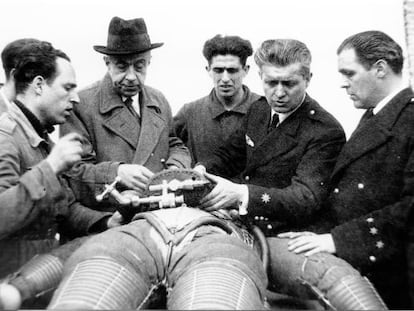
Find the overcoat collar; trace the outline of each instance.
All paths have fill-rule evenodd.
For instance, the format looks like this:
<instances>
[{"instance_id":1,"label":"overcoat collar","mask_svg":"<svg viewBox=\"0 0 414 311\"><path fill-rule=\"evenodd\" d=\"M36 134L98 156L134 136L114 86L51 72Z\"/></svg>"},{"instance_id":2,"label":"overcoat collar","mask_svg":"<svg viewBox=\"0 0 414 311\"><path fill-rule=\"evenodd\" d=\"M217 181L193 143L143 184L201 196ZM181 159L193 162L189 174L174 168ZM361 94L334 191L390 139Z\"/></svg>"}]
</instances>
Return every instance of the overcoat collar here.
<instances>
[{"instance_id":1,"label":"overcoat collar","mask_svg":"<svg viewBox=\"0 0 414 311\"><path fill-rule=\"evenodd\" d=\"M365 154L383 144L393 136L392 129L403 109L411 100L414 96L413 92L410 88L406 88L396 95L384 108L371 118L362 126L358 127L344 146L339 156L335 167L331 177L333 177L351 163Z\"/></svg>"},{"instance_id":2,"label":"overcoat collar","mask_svg":"<svg viewBox=\"0 0 414 311\"><path fill-rule=\"evenodd\" d=\"M304 119L308 117L309 110L312 110L312 100L307 94L304 101L300 107L273 131L268 134L267 131L267 127L270 122L270 107L264 99L264 104L260 105L260 112L256 114L258 117L252 127L255 130L253 130L247 134L252 135L251 139L258 144L254 151L253 150L251 165L249 165L249 169L254 169L265 163L269 162L272 158L279 157L291 150L298 144L297 135L299 128Z\"/></svg>"},{"instance_id":3,"label":"overcoat collar","mask_svg":"<svg viewBox=\"0 0 414 311\"><path fill-rule=\"evenodd\" d=\"M33 126L25 115L22 111L14 102L10 102L9 108L9 112L16 122L20 125L30 144L33 148L37 148L42 142L48 143L41 137L39 135L36 131Z\"/></svg>"},{"instance_id":4,"label":"overcoat collar","mask_svg":"<svg viewBox=\"0 0 414 311\"><path fill-rule=\"evenodd\" d=\"M99 92L100 99L99 104L99 109L101 114L104 114L118 107L123 107L125 103L123 103L120 95L116 93L113 87L111 78L108 73L107 73L102 81ZM143 95L144 101L143 99L144 106L150 107L154 107L154 109L159 111L160 109L158 102L156 101L149 100L145 85L141 92L144 96Z\"/></svg>"},{"instance_id":5,"label":"overcoat collar","mask_svg":"<svg viewBox=\"0 0 414 311\"><path fill-rule=\"evenodd\" d=\"M144 164L148 159L158 143L160 137L163 129L167 125L167 121L163 119L158 101L147 89L144 85L139 96L141 108L141 122L130 113L120 97L114 90L110 76L107 74L102 81L99 93L99 110L104 120L102 124L130 144L136 151L133 162L137 164Z\"/></svg>"}]
</instances>

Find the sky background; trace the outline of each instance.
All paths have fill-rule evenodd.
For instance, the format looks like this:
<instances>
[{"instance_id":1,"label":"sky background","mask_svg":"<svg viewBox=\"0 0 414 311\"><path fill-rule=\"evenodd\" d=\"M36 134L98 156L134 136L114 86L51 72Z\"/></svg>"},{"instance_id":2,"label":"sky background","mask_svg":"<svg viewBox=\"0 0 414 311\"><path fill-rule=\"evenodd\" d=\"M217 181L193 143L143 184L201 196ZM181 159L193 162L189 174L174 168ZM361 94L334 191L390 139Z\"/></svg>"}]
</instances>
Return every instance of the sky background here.
<instances>
[{"instance_id":1,"label":"sky background","mask_svg":"<svg viewBox=\"0 0 414 311\"><path fill-rule=\"evenodd\" d=\"M406 50L402 0L224 0L112 0L3 0L0 16L0 49L13 40L27 36L49 41L56 47L66 52L71 58L76 71L79 89L102 78L106 71L102 55L93 50L92 45L106 45L108 25L113 16L129 19L140 17L145 19L152 42L164 42L164 46L153 50L146 83L162 91L170 102L174 114L183 104L207 95L213 86L205 70L206 62L201 51L205 41L217 34L237 35L250 40L255 50L263 40L279 38L291 38L303 41L311 50L313 58L312 69L313 77L307 92L340 121L348 136L357 124L362 111L356 110L343 89L339 89L340 77L337 71L336 47L347 37L358 32L368 30L381 30L390 35ZM252 57L247 60L251 68L244 82L254 91L263 94L257 68ZM4 75L1 71L0 82L4 82Z\"/></svg>"}]
</instances>

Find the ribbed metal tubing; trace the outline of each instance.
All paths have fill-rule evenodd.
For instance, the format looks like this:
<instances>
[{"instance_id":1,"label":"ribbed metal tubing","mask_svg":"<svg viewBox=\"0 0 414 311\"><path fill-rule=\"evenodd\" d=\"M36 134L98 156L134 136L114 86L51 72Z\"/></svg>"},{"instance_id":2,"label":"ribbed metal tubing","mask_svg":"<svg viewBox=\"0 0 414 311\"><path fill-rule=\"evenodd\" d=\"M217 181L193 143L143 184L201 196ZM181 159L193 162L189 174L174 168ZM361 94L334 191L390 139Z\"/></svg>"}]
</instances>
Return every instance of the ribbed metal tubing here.
<instances>
[{"instance_id":1,"label":"ribbed metal tubing","mask_svg":"<svg viewBox=\"0 0 414 311\"><path fill-rule=\"evenodd\" d=\"M264 308L263 302L260 300L257 288L251 279L241 270L237 267L221 261L211 262L201 263L191 268L178 280L170 294L168 301L168 309L204 310L208 309L223 310L255 310Z\"/></svg>"},{"instance_id":2,"label":"ribbed metal tubing","mask_svg":"<svg viewBox=\"0 0 414 311\"><path fill-rule=\"evenodd\" d=\"M10 284L14 285L20 292L23 300L33 297L42 293L56 288L61 280L63 267L61 260L54 256L47 254L42 255L38 255L25 264L18 273L15 279L10 280Z\"/></svg>"},{"instance_id":3,"label":"ribbed metal tubing","mask_svg":"<svg viewBox=\"0 0 414 311\"><path fill-rule=\"evenodd\" d=\"M143 300L148 291L148 288L135 272L131 271L120 265L110 258L104 257L95 257L79 263L71 274L66 277L59 289L59 292L55 294L49 306L49 309L135 309L139 300Z\"/></svg>"},{"instance_id":4,"label":"ribbed metal tubing","mask_svg":"<svg viewBox=\"0 0 414 311\"><path fill-rule=\"evenodd\" d=\"M327 295L330 302L337 310L387 310L386 306L369 280L363 277L357 276L349 276L341 279L339 283L330 290Z\"/></svg>"}]
</instances>

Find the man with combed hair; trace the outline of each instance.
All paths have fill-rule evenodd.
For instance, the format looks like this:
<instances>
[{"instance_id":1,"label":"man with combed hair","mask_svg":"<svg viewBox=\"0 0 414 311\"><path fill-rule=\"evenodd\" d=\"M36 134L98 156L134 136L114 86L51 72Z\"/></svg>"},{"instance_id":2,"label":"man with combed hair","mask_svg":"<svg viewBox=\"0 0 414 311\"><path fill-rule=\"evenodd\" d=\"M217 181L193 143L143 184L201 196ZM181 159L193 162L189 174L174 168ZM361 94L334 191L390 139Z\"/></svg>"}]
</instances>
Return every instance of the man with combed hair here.
<instances>
[{"instance_id":1,"label":"man with combed hair","mask_svg":"<svg viewBox=\"0 0 414 311\"><path fill-rule=\"evenodd\" d=\"M15 92L15 87L13 75L14 70L17 65L19 61L25 57L25 51L30 51L30 44L37 44L41 41L31 38L24 38L15 40L7 44L4 48L1 54L1 58L6 80L3 86L1 86L0 93L0 113L7 111L8 107L10 106L10 102L14 100L16 95Z\"/></svg>"},{"instance_id":2,"label":"man with combed hair","mask_svg":"<svg viewBox=\"0 0 414 311\"><path fill-rule=\"evenodd\" d=\"M73 132L59 139L54 145L49 136L54 125L64 123L73 107L79 100L76 90L76 80L73 68L67 55L56 49L48 42L38 41L26 47L26 53L14 67L15 100L11 102L7 111L0 115L0 203L0 278L7 277L8 282L15 285L16 275L23 273L29 279L37 279L39 272L45 274L47 279L56 274L60 278L62 262L82 241L78 240L63 250L59 245L58 233L70 232L74 237L98 232L119 224L111 214L92 210L75 201L73 194L62 174L81 158L82 150L79 135ZM4 301L4 284L0 284L0 307ZM50 284L44 283L40 284L40 289L48 290ZM22 299L33 296L25 289ZM60 252L54 253L59 247Z\"/></svg>"},{"instance_id":3,"label":"man with combed hair","mask_svg":"<svg viewBox=\"0 0 414 311\"><path fill-rule=\"evenodd\" d=\"M288 250L287 245L289 240L276 237L279 232L305 229L327 216L322 207L331 189L330 177L345 138L342 129L335 119L305 93L310 80L310 52L302 42L295 40L265 40L255 54L255 60L260 69L260 73L266 98L253 104L247 116L244 131L233 137L217 151L215 157L204 163L208 171L222 174L233 175L238 172L244 180L243 184L235 183L207 173L206 176L216 182L217 186L202 201L204 208L209 211L225 206L231 210L238 206L239 212L262 228L268 239L270 251L270 283L273 290L305 297L309 287L327 296L326 300L336 309L362 309L367 307L359 299L340 300L349 295L356 297L362 293L371 301L368 307L383 308L383 304L369 283L351 266L339 258L321 253L309 258L289 252L291 248L302 252L300 245L292 244ZM355 293L348 291L347 284L357 284L359 291ZM295 233L284 233L282 237L295 237ZM243 162L247 164L241 171L237 164ZM327 264L323 264L325 257L329 257ZM309 238L310 234L304 233L304 239ZM325 239L326 235L316 236ZM345 249L352 249L350 245ZM345 198L355 197L350 195Z\"/></svg>"},{"instance_id":4,"label":"man with combed hair","mask_svg":"<svg viewBox=\"0 0 414 311\"><path fill-rule=\"evenodd\" d=\"M193 102L185 104L174 117L174 124L177 136L182 139L191 152L193 164L208 159L212 154L215 148L221 144L239 128L246 115L248 109L260 96L250 91L243 81L249 71L247 59L253 52L250 42L237 36L225 36L217 35L205 42L203 49L203 54L208 63L206 69L213 82L214 86L210 94Z\"/></svg>"},{"instance_id":5,"label":"man with combed hair","mask_svg":"<svg viewBox=\"0 0 414 311\"><path fill-rule=\"evenodd\" d=\"M366 294L360 273L371 280L387 305L393 309L410 309L408 296L407 267L404 253L407 215L413 201L414 183L414 104L412 91L402 79L403 56L401 47L385 33L378 31L366 31L350 36L338 48L338 70L342 78L342 85L356 108L366 110L359 124L341 151L331 177L331 186L329 199L320 213L319 220L297 232L289 232L278 235L283 239L271 246L278 251L273 253L276 270L274 280L277 286L299 293L301 284L293 280L301 278L312 287L318 288L331 303L346 302L351 294L366 302L365 308L380 309L382 305L369 304L370 296ZM356 288L348 295L344 287ZM362 309L363 306L353 305L352 309Z\"/></svg>"}]
</instances>

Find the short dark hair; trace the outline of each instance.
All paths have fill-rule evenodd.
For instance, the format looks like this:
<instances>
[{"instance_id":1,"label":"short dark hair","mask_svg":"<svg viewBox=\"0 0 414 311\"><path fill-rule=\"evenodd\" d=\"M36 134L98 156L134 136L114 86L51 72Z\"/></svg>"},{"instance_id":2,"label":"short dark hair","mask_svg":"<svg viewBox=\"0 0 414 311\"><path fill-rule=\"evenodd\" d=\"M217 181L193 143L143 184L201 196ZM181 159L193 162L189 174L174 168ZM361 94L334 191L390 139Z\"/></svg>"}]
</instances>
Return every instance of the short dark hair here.
<instances>
[{"instance_id":1,"label":"short dark hair","mask_svg":"<svg viewBox=\"0 0 414 311\"><path fill-rule=\"evenodd\" d=\"M15 66L14 78L15 80L16 93L20 93L24 91L33 79L37 76L41 76L46 80L48 84L52 83L56 75L57 68L56 63L56 58L63 58L70 61L69 57L63 52L53 47L51 43L44 41L39 41L38 43L34 43L27 46L21 58Z\"/></svg>"},{"instance_id":2,"label":"short dark hair","mask_svg":"<svg viewBox=\"0 0 414 311\"><path fill-rule=\"evenodd\" d=\"M203 48L203 55L207 60L210 65L213 57L219 55L231 55L238 56L243 67L246 63L247 58L253 54L253 50L250 41L243 39L238 36L223 36L218 34L212 38L206 41Z\"/></svg>"},{"instance_id":3,"label":"short dark hair","mask_svg":"<svg viewBox=\"0 0 414 311\"><path fill-rule=\"evenodd\" d=\"M301 41L293 39L273 39L264 41L257 50L254 56L255 61L259 68L260 68L264 65L282 66L282 67L297 63L301 63L301 73L305 79L310 79L311 72L310 67L312 59L311 53L307 46Z\"/></svg>"},{"instance_id":4,"label":"short dark hair","mask_svg":"<svg viewBox=\"0 0 414 311\"><path fill-rule=\"evenodd\" d=\"M378 60L385 60L390 66L394 73L399 74L401 73L403 66L403 55L401 46L397 43L389 36L383 32L370 30L370 31L360 32L349 37L343 41L337 50L338 56L344 49L353 49L360 62L366 69L370 69Z\"/></svg>"},{"instance_id":5,"label":"short dark hair","mask_svg":"<svg viewBox=\"0 0 414 311\"><path fill-rule=\"evenodd\" d=\"M6 78L9 79L11 70L16 67L16 65L20 60L24 54L24 49L28 47L31 44L37 44L41 41L33 38L24 38L22 39L15 40L7 44L4 48L1 53L1 59Z\"/></svg>"}]
</instances>

